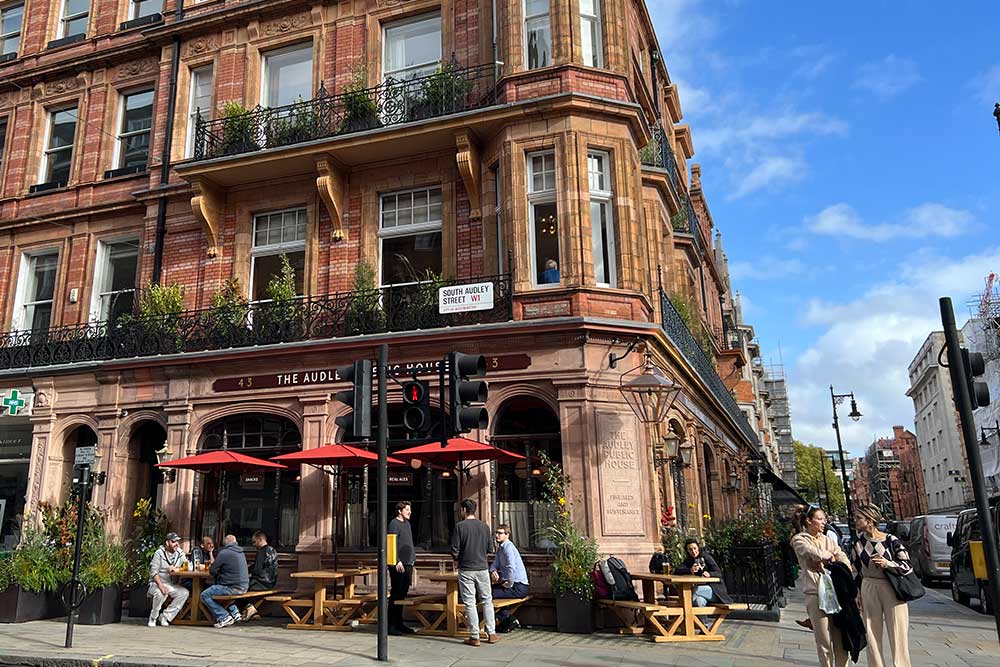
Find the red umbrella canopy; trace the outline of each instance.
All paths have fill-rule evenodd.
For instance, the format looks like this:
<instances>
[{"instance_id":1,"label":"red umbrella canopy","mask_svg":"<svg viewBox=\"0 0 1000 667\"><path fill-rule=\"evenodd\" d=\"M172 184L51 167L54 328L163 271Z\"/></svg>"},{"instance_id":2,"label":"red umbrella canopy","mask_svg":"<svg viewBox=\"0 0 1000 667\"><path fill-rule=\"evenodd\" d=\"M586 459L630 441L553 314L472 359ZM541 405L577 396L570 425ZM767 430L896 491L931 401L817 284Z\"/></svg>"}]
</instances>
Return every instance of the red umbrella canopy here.
<instances>
[{"instance_id":1,"label":"red umbrella canopy","mask_svg":"<svg viewBox=\"0 0 1000 667\"><path fill-rule=\"evenodd\" d=\"M416 459L424 463L447 463L460 461L483 460L489 460L494 459L504 463L509 463L524 460L524 456L483 443L464 438L452 438L447 441L447 446L443 448L439 442L434 442L394 452L394 457L405 460Z\"/></svg>"},{"instance_id":2,"label":"red umbrella canopy","mask_svg":"<svg viewBox=\"0 0 1000 667\"><path fill-rule=\"evenodd\" d=\"M172 460L157 464L158 467L191 469L200 471L211 470L244 471L262 469L286 469L284 465L238 453L230 450L217 450L179 459Z\"/></svg>"},{"instance_id":3,"label":"red umbrella canopy","mask_svg":"<svg viewBox=\"0 0 1000 667\"><path fill-rule=\"evenodd\" d=\"M271 460L292 464L307 464L319 466L328 465L340 465L346 467L358 467L377 464L379 456L373 452L343 444L332 444L321 447L277 456ZM404 462L389 456L387 459L388 465L403 466Z\"/></svg>"}]
</instances>

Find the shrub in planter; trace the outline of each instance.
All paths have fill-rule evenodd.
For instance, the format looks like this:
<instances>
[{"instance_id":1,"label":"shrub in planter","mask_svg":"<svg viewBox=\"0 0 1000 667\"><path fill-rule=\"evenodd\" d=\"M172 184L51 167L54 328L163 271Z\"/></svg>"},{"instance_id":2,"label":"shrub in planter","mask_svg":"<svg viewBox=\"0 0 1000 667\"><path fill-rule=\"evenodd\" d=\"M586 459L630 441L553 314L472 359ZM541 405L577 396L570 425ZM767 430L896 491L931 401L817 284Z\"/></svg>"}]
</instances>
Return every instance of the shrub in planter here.
<instances>
[{"instance_id":1,"label":"shrub in planter","mask_svg":"<svg viewBox=\"0 0 1000 667\"><path fill-rule=\"evenodd\" d=\"M57 616L63 611L56 597L57 588L68 578L68 572L61 568L57 558L54 543L43 533L34 528L27 528L16 550L0 562L0 622L9 623L43 619Z\"/></svg>"},{"instance_id":2,"label":"shrub in planter","mask_svg":"<svg viewBox=\"0 0 1000 667\"><path fill-rule=\"evenodd\" d=\"M260 147L256 140L255 121L254 115L240 103L235 101L229 101L222 108L222 138L216 153L220 155L229 155L258 150Z\"/></svg>"},{"instance_id":3,"label":"shrub in planter","mask_svg":"<svg viewBox=\"0 0 1000 667\"><path fill-rule=\"evenodd\" d=\"M320 116L315 110L313 104L305 101L300 97L292 106L286 116L275 118L268 123L267 142L269 147L284 146L317 138L320 133Z\"/></svg>"},{"instance_id":4,"label":"shrub in planter","mask_svg":"<svg viewBox=\"0 0 1000 667\"><path fill-rule=\"evenodd\" d=\"M143 292L139 305L139 319L142 331L148 339L156 341L157 352L168 353L180 351L182 347L181 328L181 314L183 310L183 289L176 283L168 286L155 282Z\"/></svg>"},{"instance_id":5,"label":"shrub in planter","mask_svg":"<svg viewBox=\"0 0 1000 667\"><path fill-rule=\"evenodd\" d=\"M102 530L102 534L95 536L92 542L85 543L81 557L80 578L89 593L78 610L78 623L96 625L118 622L121 618L122 609L121 600L121 583L126 581L129 570L129 563L126 549L123 545L110 541Z\"/></svg>"},{"instance_id":6,"label":"shrub in planter","mask_svg":"<svg viewBox=\"0 0 1000 667\"><path fill-rule=\"evenodd\" d=\"M367 88L364 78L363 65L354 74L351 81L344 87L340 96L340 102L344 109L344 117L338 133L349 133L373 129L382 125L379 115L377 105L373 97L371 89Z\"/></svg>"},{"instance_id":7,"label":"shrub in planter","mask_svg":"<svg viewBox=\"0 0 1000 667\"><path fill-rule=\"evenodd\" d=\"M225 283L221 291L214 295L212 299L208 327L212 341L215 347L228 347L241 344L247 336L247 332L249 305L247 299L243 294L237 278L230 278Z\"/></svg>"},{"instance_id":8,"label":"shrub in planter","mask_svg":"<svg viewBox=\"0 0 1000 667\"><path fill-rule=\"evenodd\" d=\"M139 499L133 513L132 533L128 545L128 566L125 583L129 585L129 617L146 617L150 614L151 599L147 597L149 566L153 555L159 546L164 542L168 527L167 519L163 511L155 507L149 499Z\"/></svg>"},{"instance_id":9,"label":"shrub in planter","mask_svg":"<svg viewBox=\"0 0 1000 667\"><path fill-rule=\"evenodd\" d=\"M453 61L444 65L439 65L435 72L423 80L419 93L409 106L408 115L410 120L418 120L463 111L466 107L468 94L471 89L471 83L464 78L456 62Z\"/></svg>"},{"instance_id":10,"label":"shrub in planter","mask_svg":"<svg viewBox=\"0 0 1000 667\"><path fill-rule=\"evenodd\" d=\"M379 290L375 287L375 268L367 262L361 260L355 267L355 276L351 299L345 318L345 328L344 335L362 335L384 331L386 323Z\"/></svg>"}]
</instances>

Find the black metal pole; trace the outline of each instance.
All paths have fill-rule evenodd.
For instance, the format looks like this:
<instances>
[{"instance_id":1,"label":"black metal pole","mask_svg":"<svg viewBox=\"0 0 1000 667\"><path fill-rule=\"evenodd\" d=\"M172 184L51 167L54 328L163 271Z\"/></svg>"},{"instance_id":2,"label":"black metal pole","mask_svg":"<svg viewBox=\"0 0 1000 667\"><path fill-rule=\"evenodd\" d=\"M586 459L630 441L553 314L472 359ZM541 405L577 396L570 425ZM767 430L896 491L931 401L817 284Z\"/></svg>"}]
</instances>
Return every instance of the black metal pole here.
<instances>
[{"instance_id":1,"label":"black metal pole","mask_svg":"<svg viewBox=\"0 0 1000 667\"><path fill-rule=\"evenodd\" d=\"M72 648L74 619L80 600L77 599L78 594L81 551L85 525L87 501L87 493L90 476L90 465L80 465L80 494L78 510L78 521L74 551L74 560L72 577L66 589L64 589L68 594L64 594L64 602L67 607L67 624L64 648Z\"/></svg>"},{"instance_id":2,"label":"black metal pole","mask_svg":"<svg viewBox=\"0 0 1000 667\"><path fill-rule=\"evenodd\" d=\"M826 469L828 460L825 451L821 451L821 455L822 461L821 466L825 497L826 511L829 513L831 509L830 506L830 497Z\"/></svg>"},{"instance_id":3,"label":"black metal pole","mask_svg":"<svg viewBox=\"0 0 1000 667\"><path fill-rule=\"evenodd\" d=\"M836 407L837 403L832 384L830 390L833 409L833 426L836 433L839 458L844 492L847 516L847 522L852 542L856 541L856 531L854 525L854 510L849 488L848 479L846 473L846 467L841 435L839 427L839 420Z\"/></svg>"},{"instance_id":4,"label":"black metal pole","mask_svg":"<svg viewBox=\"0 0 1000 667\"><path fill-rule=\"evenodd\" d=\"M382 343L379 347L379 358L377 370L378 390L378 421L377 434L378 456L378 538L379 542L378 559L378 625L377 660L384 662L388 661L388 607L387 584L387 536L388 516L387 481L387 450L388 428L387 390L388 345Z\"/></svg>"},{"instance_id":5,"label":"black metal pole","mask_svg":"<svg viewBox=\"0 0 1000 667\"><path fill-rule=\"evenodd\" d=\"M949 369L956 405L959 413L964 443L967 455L987 566L987 594L992 596L992 605L998 637L1000 641L1000 555L998 551L997 538L989 510L989 503L975 426L972 404L968 389L966 371L964 366L952 303L950 297L941 297L939 301L943 328L945 337Z\"/></svg>"}]
</instances>

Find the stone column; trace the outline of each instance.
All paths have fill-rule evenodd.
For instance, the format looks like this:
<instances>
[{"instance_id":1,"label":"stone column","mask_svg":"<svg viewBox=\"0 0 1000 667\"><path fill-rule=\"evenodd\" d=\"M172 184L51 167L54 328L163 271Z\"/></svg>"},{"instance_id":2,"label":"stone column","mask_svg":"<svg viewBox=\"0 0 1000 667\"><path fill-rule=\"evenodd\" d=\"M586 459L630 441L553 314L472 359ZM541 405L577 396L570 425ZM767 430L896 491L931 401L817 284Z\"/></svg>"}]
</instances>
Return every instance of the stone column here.
<instances>
[{"instance_id":1,"label":"stone column","mask_svg":"<svg viewBox=\"0 0 1000 667\"><path fill-rule=\"evenodd\" d=\"M191 531L193 514L197 509L194 505L195 486L198 475L192 470L177 470L175 482L163 486L162 508L169 518L171 529L185 535ZM166 435L167 458L171 459L194 455L198 443L190 439L190 425L192 414L191 406L185 402L166 406L165 410L167 417Z\"/></svg>"},{"instance_id":2,"label":"stone column","mask_svg":"<svg viewBox=\"0 0 1000 667\"><path fill-rule=\"evenodd\" d=\"M299 535L296 551L299 556L299 568L319 566L322 555L332 553L333 542L332 535L334 525L332 487L329 475L313 466L302 466L301 473L299 507ZM327 444L327 424L329 417L329 393L300 396L303 411L302 450L314 449Z\"/></svg>"}]
</instances>

